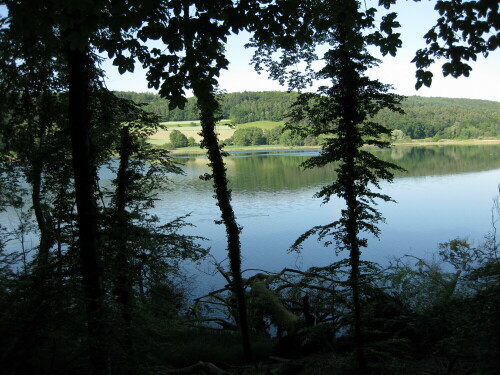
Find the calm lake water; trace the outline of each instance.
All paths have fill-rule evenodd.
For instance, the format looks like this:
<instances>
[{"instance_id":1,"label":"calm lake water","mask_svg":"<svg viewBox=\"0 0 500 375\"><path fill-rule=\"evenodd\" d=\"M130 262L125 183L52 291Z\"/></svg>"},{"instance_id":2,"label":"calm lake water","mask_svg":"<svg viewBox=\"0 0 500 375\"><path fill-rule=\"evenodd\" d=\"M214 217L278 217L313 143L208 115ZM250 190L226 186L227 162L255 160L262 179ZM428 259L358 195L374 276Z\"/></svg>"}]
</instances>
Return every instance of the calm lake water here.
<instances>
[{"instance_id":1,"label":"calm lake water","mask_svg":"<svg viewBox=\"0 0 500 375\"><path fill-rule=\"evenodd\" d=\"M431 259L440 243L458 237L466 237L477 245L491 228L491 211L493 199L497 194L500 181L500 145L483 146L452 146L398 147L386 151L372 150L382 159L394 162L408 171L398 172L393 183L382 183L382 192L394 198L398 203L380 203L379 208L387 222L380 225L381 235L379 239L369 238L369 247L363 250L362 259L386 264L390 257L410 254ZM226 159L228 174L233 192L233 203L238 222L243 228L241 236L244 269L264 269L270 271L278 271L285 267L304 268L328 264L348 255L342 253L337 256L333 247L326 248L313 237L307 240L300 254L286 252L297 237L313 226L330 223L339 217L342 202L334 198L327 204L312 196L325 184L335 178L334 166L304 171L299 164L319 151L269 151L233 153ZM213 222L221 217L213 195L211 183L199 179L200 175L209 172L206 158L202 156L178 157L184 165L185 175L172 177L172 185L169 191L160 192L154 212L165 222L190 213L188 221L196 226L186 229L185 233L206 237L204 244L219 262L227 258L225 228ZM225 283L219 275L211 276L213 269L210 260L197 265L187 264L186 271L192 278L192 294L199 295ZM4 212L0 217L0 224L7 226L15 224L17 217ZM102 183L106 183L106 177L104 172Z\"/></svg>"},{"instance_id":2,"label":"calm lake water","mask_svg":"<svg viewBox=\"0 0 500 375\"><path fill-rule=\"evenodd\" d=\"M382 192L394 198L398 203L380 203L379 207L387 222L380 226L382 233L379 239L370 238L368 247L363 252L362 259L386 263L390 257L408 254L429 258L434 254L439 243L458 237L466 237L477 244L491 228L491 211L493 198L497 195L500 181L500 145L484 146L452 146L398 147L384 151L374 150L382 159L394 162L405 168L408 172L398 172L392 184L382 184ZM243 260L243 268L277 271L287 266L305 268L314 265L325 265L346 256L342 254L336 256L334 247L326 248L313 237L305 242L303 251L299 254L286 252L296 238L314 225L326 224L338 218L342 202L334 198L327 204L313 197L320 187L335 178L334 167L302 171L299 164L318 151L269 151L232 153L226 160L233 196L234 209L239 223L243 228L241 236ZM160 193L155 212L164 220L190 213L189 221L196 226L185 232L207 237L205 245L210 247L215 258L220 261L227 257L224 227L213 222L220 218L210 183L200 180L199 176L209 171L206 158L202 156L186 156L179 159L184 163L185 175L173 178L173 190ZM206 288L220 284L220 278L209 279L203 272L200 277ZM210 265L204 264L191 274L202 271L210 272Z\"/></svg>"}]
</instances>

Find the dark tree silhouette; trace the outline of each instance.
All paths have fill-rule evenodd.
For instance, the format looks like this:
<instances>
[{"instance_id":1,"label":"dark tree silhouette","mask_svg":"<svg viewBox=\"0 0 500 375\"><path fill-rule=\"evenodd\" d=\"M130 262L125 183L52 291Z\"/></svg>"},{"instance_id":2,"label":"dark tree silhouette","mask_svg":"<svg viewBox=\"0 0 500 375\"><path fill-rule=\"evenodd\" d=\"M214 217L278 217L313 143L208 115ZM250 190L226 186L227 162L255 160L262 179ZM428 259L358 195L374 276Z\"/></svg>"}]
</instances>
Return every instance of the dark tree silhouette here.
<instances>
[{"instance_id":1,"label":"dark tree silhouette","mask_svg":"<svg viewBox=\"0 0 500 375\"><path fill-rule=\"evenodd\" d=\"M330 163L337 163L337 179L316 193L326 204L333 195L345 200L346 207L341 210L341 218L331 223L315 227L303 234L291 248L300 249L301 243L312 234L317 234L320 240L326 239L326 245L335 244L339 250L348 250L351 270L349 278L352 294L353 323L359 369L365 369L367 365L365 356L361 315L362 311L360 261L361 249L367 246L367 240L361 233L379 234L378 224L384 219L376 208L376 200L391 201L389 196L373 191L373 187L380 188L380 180L392 181L393 175L392 170L399 169L396 165L381 160L361 147L368 145L379 147L389 147L389 142L381 141L381 136L390 134L390 130L374 122L371 118L382 108L398 111L402 97L388 93L390 86L368 78L365 73L368 68L377 65L377 60L367 52L367 40L373 42L376 36L368 37L362 36L363 29L373 26L374 9L360 10L359 1L318 1L312 17L309 21L316 32L315 42L328 45L329 49L324 55L325 66L317 73L316 78L328 80L330 85L320 87L317 94L308 93L300 95L290 112L287 127L302 135L326 135L320 156L312 157L302 165L306 168L321 167ZM377 41L386 51L394 53L399 40L393 38L392 27L397 27L393 16L389 15L384 20L388 39L382 44L380 35ZM283 78L288 60L280 68L263 53L264 59L255 58L259 62L264 61L270 65L277 77ZM297 74L292 72L290 82L298 82ZM264 42L260 46L269 49ZM278 39L278 46L283 41Z\"/></svg>"}]
</instances>

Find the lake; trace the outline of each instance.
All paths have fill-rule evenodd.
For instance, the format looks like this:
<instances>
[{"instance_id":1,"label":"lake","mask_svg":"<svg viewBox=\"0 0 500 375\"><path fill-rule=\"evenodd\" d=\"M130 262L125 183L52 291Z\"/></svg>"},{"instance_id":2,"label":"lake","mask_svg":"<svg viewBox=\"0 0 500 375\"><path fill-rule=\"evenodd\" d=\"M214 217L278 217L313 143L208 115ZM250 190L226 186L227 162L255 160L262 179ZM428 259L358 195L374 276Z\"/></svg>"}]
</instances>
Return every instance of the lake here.
<instances>
[{"instance_id":1,"label":"lake","mask_svg":"<svg viewBox=\"0 0 500 375\"><path fill-rule=\"evenodd\" d=\"M383 160L391 161L405 168L408 172L397 172L393 183L382 183L382 192L391 196L399 203L380 203L379 208L386 220L381 226L381 238L369 238L369 247L363 250L362 259L387 264L389 257L411 254L430 259L440 243L458 237L466 237L477 245L491 228L491 211L493 199L497 194L500 181L500 145L471 146L459 145L443 146L410 147L398 146L386 151L372 150ZM300 254L286 252L297 237L313 226L330 223L338 218L342 202L334 197L327 205L313 195L335 177L334 166L304 171L299 165L309 157L317 154L318 150L274 150L258 152L236 152L226 158L228 175L233 193L233 203L238 222L243 228L241 235L243 262L243 269L264 269L270 271L278 271L285 267L302 268L325 265L348 255L343 252L337 256L333 247L326 248L313 237L307 240ZM204 244L219 262L227 258L225 228L213 222L221 217L213 195L211 183L199 179L200 175L209 172L205 156L175 156L184 165L185 175L172 177L171 189L159 192L157 204L154 211L164 223L179 216L190 214L188 221L196 226L186 229L185 233L206 237ZM187 264L186 271L193 278L192 291L196 296L224 283L220 275L208 276L214 273L210 260L197 265ZM0 223L5 226L14 225L18 217L5 211L0 217ZM101 180L105 185L109 175L103 171Z\"/></svg>"},{"instance_id":2,"label":"lake","mask_svg":"<svg viewBox=\"0 0 500 375\"><path fill-rule=\"evenodd\" d=\"M393 183L382 183L382 192L391 196L397 203L380 203L379 208L386 220L380 227L382 232L379 239L370 238L368 248L363 250L362 258L384 264L390 257L408 254L429 258L435 253L439 243L458 237L466 237L477 245L491 228L491 211L493 199L498 193L500 178L500 145L471 146L459 145L412 147L399 146L389 150L373 150L383 160L391 161L405 168L408 172L397 172ZM334 197L327 205L313 196L319 188L335 178L334 166L303 171L299 164L319 151L266 151L233 153L226 159L228 175L233 193L233 203L238 222L243 228L241 236L244 269L263 269L276 272L287 266L305 268L314 265L325 265L346 256L342 254L336 256L334 247L326 248L313 237L305 242L303 251L299 254L286 252L297 237L315 225L326 224L338 218L342 202ZM205 246L210 246L213 256L220 261L227 257L224 227L213 222L220 218L210 183L200 180L199 176L209 171L206 158L202 156L185 156L178 159L184 164L185 176L174 176L172 190L160 193L155 212L164 220L190 213L188 221L197 226L185 232L206 237ZM210 265L203 264L196 271L190 270L193 275L201 270L203 283L212 283L213 288L221 284L220 278L209 279L204 273L210 273Z\"/></svg>"}]
</instances>

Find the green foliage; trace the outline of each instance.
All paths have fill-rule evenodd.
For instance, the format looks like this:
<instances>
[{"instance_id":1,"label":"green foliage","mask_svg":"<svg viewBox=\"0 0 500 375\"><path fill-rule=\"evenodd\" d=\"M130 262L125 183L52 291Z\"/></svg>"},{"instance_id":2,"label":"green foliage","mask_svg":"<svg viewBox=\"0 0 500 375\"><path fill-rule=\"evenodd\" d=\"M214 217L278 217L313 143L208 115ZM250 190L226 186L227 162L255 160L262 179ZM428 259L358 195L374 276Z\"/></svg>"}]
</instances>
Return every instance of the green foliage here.
<instances>
[{"instance_id":1,"label":"green foliage","mask_svg":"<svg viewBox=\"0 0 500 375\"><path fill-rule=\"evenodd\" d=\"M296 98L298 94L294 92L242 92L240 93L230 93L226 94L222 97L221 104L222 116L225 118L231 118L237 124L259 121L282 121L290 106Z\"/></svg>"},{"instance_id":2,"label":"green foliage","mask_svg":"<svg viewBox=\"0 0 500 375\"><path fill-rule=\"evenodd\" d=\"M417 81L416 86L418 90L422 85L431 86L433 74L427 70L434 62L436 58L445 60L442 66L442 72L444 76L450 75L456 78L462 76L468 77L472 69L468 62L476 60L478 55L486 56L500 47L500 43L498 15L499 7L497 2L486 0L467 1L463 0L446 0L437 2L435 8L439 14L438 22L423 36L428 46L417 51L413 61L417 68L416 75Z\"/></svg>"},{"instance_id":3,"label":"green foliage","mask_svg":"<svg viewBox=\"0 0 500 375\"><path fill-rule=\"evenodd\" d=\"M500 343L498 339L498 310L500 302L498 296L499 286L499 277L498 246L491 247L492 242L487 241L474 248L467 240L457 238L439 245L440 260L429 261L413 257L394 260L387 269L382 285L385 291L398 300L411 318L407 323L407 334L415 356L438 356L444 362L449 363L450 369L456 361L465 368L474 369L480 373L493 374L498 365L497 357L500 352Z\"/></svg>"},{"instance_id":4,"label":"green foliage","mask_svg":"<svg viewBox=\"0 0 500 375\"><path fill-rule=\"evenodd\" d=\"M406 137L403 131L399 129L396 129L391 132L391 140L394 142L396 142L404 140Z\"/></svg>"},{"instance_id":5,"label":"green foliage","mask_svg":"<svg viewBox=\"0 0 500 375\"><path fill-rule=\"evenodd\" d=\"M178 130L171 130L169 135L170 143L175 147L186 147L190 145L189 142L188 138L183 133Z\"/></svg>"},{"instance_id":6,"label":"green foliage","mask_svg":"<svg viewBox=\"0 0 500 375\"><path fill-rule=\"evenodd\" d=\"M255 121L253 122L238 124L237 127L238 128L242 129L240 128L256 127L260 128L264 130L271 130L277 127L281 126L285 123L282 121Z\"/></svg>"},{"instance_id":7,"label":"green foliage","mask_svg":"<svg viewBox=\"0 0 500 375\"><path fill-rule=\"evenodd\" d=\"M500 104L492 101L448 98L431 98L412 96L405 99L401 104L402 112L394 112L383 108L372 118L382 125L392 130L400 130L407 136L413 139L431 138L437 135L447 139L487 137L495 137L500 135ZM262 93L231 93L223 95L221 105L223 118L232 118L235 123L240 124L256 118L256 122L243 125L246 127L259 127L265 130L274 128L275 124L266 122L274 118L284 120L297 93L269 92ZM126 98L132 98L136 101L146 103L145 109L159 115L162 119L172 121L172 118L161 115L161 111L154 110L149 103L165 101L155 94L121 93L120 95ZM175 109L178 118L183 120L198 119L198 114L193 103L194 98L189 98L188 103L183 110ZM231 113L232 106L240 107L244 105L248 105L246 97L253 94L252 101L253 105L248 108L245 117L238 118ZM269 101L279 103L279 115L270 115L270 111L264 107L269 105ZM166 111L169 104L165 102L164 106Z\"/></svg>"},{"instance_id":8,"label":"green foliage","mask_svg":"<svg viewBox=\"0 0 500 375\"><path fill-rule=\"evenodd\" d=\"M298 95L296 92L242 92L238 93L228 93L221 96L220 101L221 118L230 119L235 124L240 124L258 121L282 121L288 109ZM159 116L162 121L180 121L199 120L199 115L196 98L192 97L188 99L183 109L169 109L169 102L158 95L149 93L121 92L116 92L117 97L133 100L137 103L144 103L145 109Z\"/></svg>"},{"instance_id":9,"label":"green foliage","mask_svg":"<svg viewBox=\"0 0 500 375\"><path fill-rule=\"evenodd\" d=\"M279 138L279 144L289 146L302 146L305 144L304 141L304 137L296 133L294 133L290 130L289 129L287 130L283 130Z\"/></svg>"},{"instance_id":10,"label":"green foliage","mask_svg":"<svg viewBox=\"0 0 500 375\"><path fill-rule=\"evenodd\" d=\"M231 138L231 143L237 146L242 146L259 145L266 144L266 139L265 139L263 130L259 128L255 127L249 127L247 128L237 129Z\"/></svg>"},{"instance_id":11,"label":"green foliage","mask_svg":"<svg viewBox=\"0 0 500 375\"><path fill-rule=\"evenodd\" d=\"M265 136L267 144L272 145L282 144L281 143L280 138L284 130L284 126L277 126L275 127L265 131Z\"/></svg>"},{"instance_id":12,"label":"green foliage","mask_svg":"<svg viewBox=\"0 0 500 375\"><path fill-rule=\"evenodd\" d=\"M500 104L495 102L479 100L442 98L426 98L411 96L403 102L401 107L404 113L393 112L383 109L374 117L376 121L393 130L400 130L406 135L413 139L431 138L437 135L447 139L466 138L473 138L481 136L499 136Z\"/></svg>"}]
</instances>

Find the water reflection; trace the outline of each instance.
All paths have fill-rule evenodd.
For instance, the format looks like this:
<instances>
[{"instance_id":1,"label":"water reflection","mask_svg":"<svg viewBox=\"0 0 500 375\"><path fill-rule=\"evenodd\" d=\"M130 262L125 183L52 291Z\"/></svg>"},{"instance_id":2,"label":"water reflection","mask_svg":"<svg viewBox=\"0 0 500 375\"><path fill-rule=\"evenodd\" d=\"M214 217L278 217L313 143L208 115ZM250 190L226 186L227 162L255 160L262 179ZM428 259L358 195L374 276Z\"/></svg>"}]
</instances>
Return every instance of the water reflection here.
<instances>
[{"instance_id":1,"label":"water reflection","mask_svg":"<svg viewBox=\"0 0 500 375\"><path fill-rule=\"evenodd\" d=\"M318 151L311 150L301 151L287 151L239 152L232 153L226 159L227 170L231 186L234 191L266 191L299 190L312 186L317 187L329 182L336 178L334 164L325 167L304 170L300 164L313 155L317 155ZM406 177L444 175L482 171L500 168L500 145L471 146L453 145L446 146L431 146L421 147L399 146L386 150L370 149L382 160L392 162L404 168L406 172L398 171L395 178ZM199 175L209 172L206 158L201 156L187 156L177 159L185 164L186 176L190 184L206 184L199 180Z\"/></svg>"}]
</instances>

